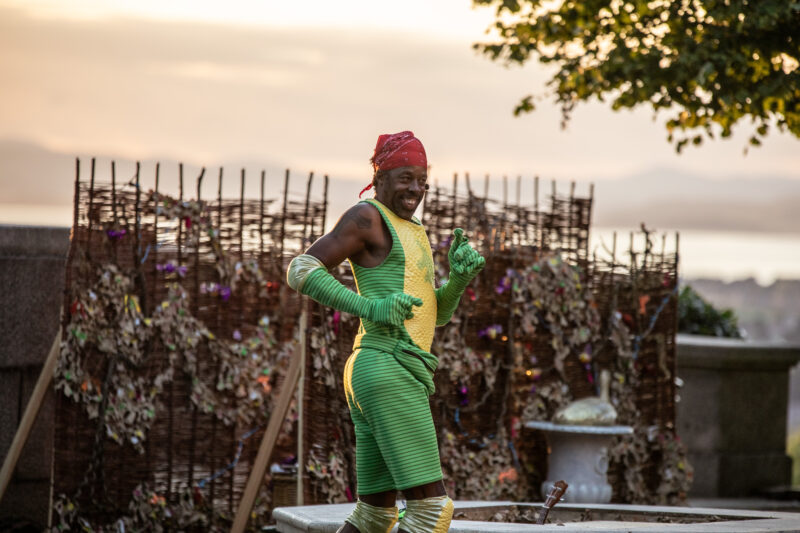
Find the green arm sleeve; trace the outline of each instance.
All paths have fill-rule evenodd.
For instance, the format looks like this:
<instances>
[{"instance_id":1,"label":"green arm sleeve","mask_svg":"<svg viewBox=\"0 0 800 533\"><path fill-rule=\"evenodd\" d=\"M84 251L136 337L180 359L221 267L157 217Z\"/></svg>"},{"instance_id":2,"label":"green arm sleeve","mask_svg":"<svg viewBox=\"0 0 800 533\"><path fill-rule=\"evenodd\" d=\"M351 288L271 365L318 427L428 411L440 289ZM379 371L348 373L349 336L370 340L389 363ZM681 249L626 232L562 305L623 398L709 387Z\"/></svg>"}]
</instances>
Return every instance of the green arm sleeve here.
<instances>
[{"instance_id":1,"label":"green arm sleeve","mask_svg":"<svg viewBox=\"0 0 800 533\"><path fill-rule=\"evenodd\" d=\"M359 317L370 318L371 301L346 287L332 276L325 268L317 268L308 274L298 291L308 296L318 302L333 308Z\"/></svg>"},{"instance_id":2,"label":"green arm sleeve","mask_svg":"<svg viewBox=\"0 0 800 533\"><path fill-rule=\"evenodd\" d=\"M290 287L322 304L358 317L382 324L402 326L405 320L413 317L412 307L423 305L422 300L401 292L392 294L382 298L372 299L366 298L344 286L330 274L324 264L316 257L306 254L301 254L293 259L287 271L287 282Z\"/></svg>"},{"instance_id":3,"label":"green arm sleeve","mask_svg":"<svg viewBox=\"0 0 800 533\"><path fill-rule=\"evenodd\" d=\"M446 325L450 320L470 279L465 276L460 276L451 272L451 277L445 284L436 289L435 293L437 301L437 307L436 326Z\"/></svg>"},{"instance_id":4,"label":"green arm sleeve","mask_svg":"<svg viewBox=\"0 0 800 533\"><path fill-rule=\"evenodd\" d=\"M323 266L313 269L305 275L301 283L294 287L299 292L308 296L318 302L333 308L377 323L398 326L402 326L406 319L413 317L412 306L422 306L422 300L403 293L395 293L383 298L373 299L368 299L349 289L339 282ZM290 275L290 279L295 276Z\"/></svg>"},{"instance_id":5,"label":"green arm sleeve","mask_svg":"<svg viewBox=\"0 0 800 533\"><path fill-rule=\"evenodd\" d=\"M468 244L468 239L460 227L453 230L453 236L448 254L448 259L450 266L450 279L435 291L437 302L437 310L436 325L440 326L449 322L469 281L475 277L485 265L485 259Z\"/></svg>"}]
</instances>

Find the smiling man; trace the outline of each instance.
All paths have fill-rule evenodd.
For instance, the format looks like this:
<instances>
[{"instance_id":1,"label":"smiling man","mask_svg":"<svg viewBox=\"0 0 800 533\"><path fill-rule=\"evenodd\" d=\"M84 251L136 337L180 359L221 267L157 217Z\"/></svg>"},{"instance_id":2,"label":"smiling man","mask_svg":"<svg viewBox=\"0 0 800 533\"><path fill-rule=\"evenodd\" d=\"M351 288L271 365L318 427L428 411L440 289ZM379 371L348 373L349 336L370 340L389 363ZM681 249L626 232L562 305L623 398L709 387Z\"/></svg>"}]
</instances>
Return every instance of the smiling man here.
<instances>
[{"instance_id":1,"label":"smiling man","mask_svg":"<svg viewBox=\"0 0 800 533\"><path fill-rule=\"evenodd\" d=\"M334 228L289 264L288 277L289 286L321 303L361 318L353 350L344 368L344 388L355 429L358 503L339 532L387 533L397 521L396 492L402 490L408 505L398 531L412 533L447 532L453 512L453 502L445 494L436 435L428 399L434 391L433 376L439 361L430 351L435 326L448 323L468 282L484 267L484 259L469 245L461 229L455 229L449 251L450 277L444 285L436 289L431 248L426 232L414 214L428 188L426 154L422 143L409 131L379 136L372 160L374 173L372 182L363 192L374 186L375 198L360 202L345 212ZM359 293L347 289L328 272L348 258Z\"/></svg>"}]
</instances>

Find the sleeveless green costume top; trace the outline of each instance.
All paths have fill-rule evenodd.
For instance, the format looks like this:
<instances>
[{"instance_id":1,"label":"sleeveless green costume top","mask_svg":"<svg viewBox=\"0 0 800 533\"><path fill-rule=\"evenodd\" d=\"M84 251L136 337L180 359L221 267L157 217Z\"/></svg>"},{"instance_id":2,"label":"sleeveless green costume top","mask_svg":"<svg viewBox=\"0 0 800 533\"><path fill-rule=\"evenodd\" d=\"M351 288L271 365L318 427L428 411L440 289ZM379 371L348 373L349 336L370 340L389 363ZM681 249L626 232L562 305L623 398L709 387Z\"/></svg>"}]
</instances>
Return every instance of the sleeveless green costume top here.
<instances>
[{"instance_id":1,"label":"sleeveless green costume top","mask_svg":"<svg viewBox=\"0 0 800 533\"><path fill-rule=\"evenodd\" d=\"M424 228L415 216L409 221L399 217L377 200L364 200L378 209L390 232L392 239L392 249L380 266L366 268L350 262L359 294L367 298L382 298L394 293L402 292L421 299L424 305L412 307L413 317L406 320L403 327L381 325L362 318L354 346L361 346L365 333L373 338L377 336L413 342L416 347L425 352L429 352L432 342L436 324L437 306L434 277L434 265L429 241Z\"/></svg>"}]
</instances>

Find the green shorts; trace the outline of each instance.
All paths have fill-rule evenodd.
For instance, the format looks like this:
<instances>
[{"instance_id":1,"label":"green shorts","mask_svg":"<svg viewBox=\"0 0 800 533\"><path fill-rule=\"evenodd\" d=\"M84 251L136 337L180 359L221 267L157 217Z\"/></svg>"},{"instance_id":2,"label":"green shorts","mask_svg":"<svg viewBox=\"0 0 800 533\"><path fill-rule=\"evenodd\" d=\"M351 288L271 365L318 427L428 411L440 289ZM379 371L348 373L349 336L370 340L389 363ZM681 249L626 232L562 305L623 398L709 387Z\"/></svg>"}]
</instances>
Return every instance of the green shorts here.
<instances>
[{"instance_id":1,"label":"green shorts","mask_svg":"<svg viewBox=\"0 0 800 533\"><path fill-rule=\"evenodd\" d=\"M356 443L357 493L363 495L372 494L393 489L401 490L441 480L442 474L436 432L433 422L426 386L418 380L390 353L369 347L360 347L353 352L347 361L344 372L344 388L355 429Z\"/></svg>"}]
</instances>

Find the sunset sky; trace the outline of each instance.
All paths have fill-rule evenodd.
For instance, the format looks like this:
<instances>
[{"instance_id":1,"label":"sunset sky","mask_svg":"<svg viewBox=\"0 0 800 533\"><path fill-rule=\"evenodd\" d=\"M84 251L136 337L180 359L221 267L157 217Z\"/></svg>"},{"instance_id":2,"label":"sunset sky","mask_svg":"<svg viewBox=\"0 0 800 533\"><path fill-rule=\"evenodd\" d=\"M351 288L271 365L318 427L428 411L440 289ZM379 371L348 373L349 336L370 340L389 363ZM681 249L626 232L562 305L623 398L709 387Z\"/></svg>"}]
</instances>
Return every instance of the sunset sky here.
<instances>
[{"instance_id":1,"label":"sunset sky","mask_svg":"<svg viewBox=\"0 0 800 533\"><path fill-rule=\"evenodd\" d=\"M546 102L532 115L514 119L511 112L517 100L530 92L543 92L548 72L537 63L508 69L474 53L471 44L482 39L492 19L492 9L472 9L469 0L408 1L401 4L369 1L307 2L108 0L0 0L0 139L27 140L64 153L86 152L132 158L175 158L206 165L244 160L362 179L370 171L366 163L378 133L412 129L425 143L432 165L446 174L469 169L477 174L536 173L556 179L608 179L656 167L687 169L717 178L746 174L800 175L799 140L788 135L771 135L764 147L743 156L747 126L730 140L708 144L678 156L665 140L664 117L653 119L650 109L615 113L599 102L578 106L567 131L560 130L558 108Z\"/></svg>"},{"instance_id":2,"label":"sunset sky","mask_svg":"<svg viewBox=\"0 0 800 533\"><path fill-rule=\"evenodd\" d=\"M594 183L598 206L627 200L603 196L603 184L617 179L648 175L666 176L659 184L668 188L672 174L722 180L769 177L796 180L800 196L800 140L788 134L771 133L762 147L743 155L751 127L740 124L731 139L688 148L679 156L666 141L665 116L653 117L651 109L615 112L599 101L578 105L566 130L559 129L560 112L550 98L531 114L516 119L511 113L518 100L529 93L543 94L549 71L537 63L508 68L476 54L471 45L483 39L494 14L490 8L473 9L469 0L409 0L401 4L363 0L284 2L234 0L226 2L189 0L0 0L0 215L18 206L20 215L0 216L0 222L26 222L32 204L57 204L68 213L75 156L186 162L190 165L283 169L288 167L302 174L312 170L352 184L353 191L336 191L350 199L370 178L369 158L378 134L412 129L424 143L435 178L449 181L453 172L526 177L527 188L533 175L564 182ZM62 157L48 166L38 154L40 149ZM684 178L674 197L691 193Z\"/></svg>"}]
</instances>

